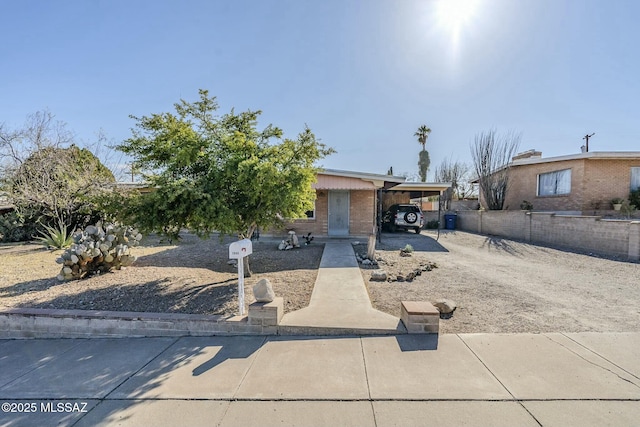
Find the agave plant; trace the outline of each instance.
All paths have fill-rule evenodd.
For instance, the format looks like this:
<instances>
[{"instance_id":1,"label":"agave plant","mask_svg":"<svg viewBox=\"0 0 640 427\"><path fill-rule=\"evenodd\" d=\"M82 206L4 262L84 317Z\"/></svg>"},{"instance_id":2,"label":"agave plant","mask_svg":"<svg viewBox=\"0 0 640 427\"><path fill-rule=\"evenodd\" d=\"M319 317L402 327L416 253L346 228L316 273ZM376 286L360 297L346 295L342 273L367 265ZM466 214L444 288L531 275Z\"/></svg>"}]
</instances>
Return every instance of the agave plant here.
<instances>
[{"instance_id":1,"label":"agave plant","mask_svg":"<svg viewBox=\"0 0 640 427\"><path fill-rule=\"evenodd\" d=\"M40 235L35 238L48 248L64 249L70 246L73 242L72 234L68 232L66 224L60 222L57 229L51 226L43 225L46 231L40 231Z\"/></svg>"}]
</instances>

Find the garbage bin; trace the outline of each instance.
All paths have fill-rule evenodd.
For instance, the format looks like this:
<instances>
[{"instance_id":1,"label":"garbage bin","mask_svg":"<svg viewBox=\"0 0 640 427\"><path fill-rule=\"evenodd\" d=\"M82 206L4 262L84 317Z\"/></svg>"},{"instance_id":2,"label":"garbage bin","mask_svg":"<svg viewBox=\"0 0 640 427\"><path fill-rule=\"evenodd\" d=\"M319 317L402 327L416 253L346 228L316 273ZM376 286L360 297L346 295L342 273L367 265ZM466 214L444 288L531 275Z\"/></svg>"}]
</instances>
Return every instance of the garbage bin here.
<instances>
[{"instance_id":1,"label":"garbage bin","mask_svg":"<svg viewBox=\"0 0 640 427\"><path fill-rule=\"evenodd\" d=\"M456 229L456 225L457 215L455 214L446 214L444 215L445 225L445 229L450 230L454 230Z\"/></svg>"}]
</instances>

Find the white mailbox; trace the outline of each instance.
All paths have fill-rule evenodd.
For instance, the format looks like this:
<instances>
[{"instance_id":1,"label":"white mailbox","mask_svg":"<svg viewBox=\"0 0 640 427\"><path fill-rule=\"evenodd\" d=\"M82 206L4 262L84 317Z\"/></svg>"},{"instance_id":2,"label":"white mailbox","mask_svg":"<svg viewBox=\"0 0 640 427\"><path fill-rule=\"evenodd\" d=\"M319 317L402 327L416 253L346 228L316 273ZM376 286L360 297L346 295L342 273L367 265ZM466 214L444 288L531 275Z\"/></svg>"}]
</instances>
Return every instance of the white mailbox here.
<instances>
[{"instance_id":1,"label":"white mailbox","mask_svg":"<svg viewBox=\"0 0 640 427\"><path fill-rule=\"evenodd\" d=\"M229 259L240 259L251 254L252 254L252 243L250 239L244 239L231 243L229 247Z\"/></svg>"},{"instance_id":2,"label":"white mailbox","mask_svg":"<svg viewBox=\"0 0 640 427\"><path fill-rule=\"evenodd\" d=\"M252 254L252 243L250 239L244 239L234 242L229 245L229 258L238 260L237 266L238 270L238 295L239 311L240 315L244 315L244 263L243 258Z\"/></svg>"}]
</instances>

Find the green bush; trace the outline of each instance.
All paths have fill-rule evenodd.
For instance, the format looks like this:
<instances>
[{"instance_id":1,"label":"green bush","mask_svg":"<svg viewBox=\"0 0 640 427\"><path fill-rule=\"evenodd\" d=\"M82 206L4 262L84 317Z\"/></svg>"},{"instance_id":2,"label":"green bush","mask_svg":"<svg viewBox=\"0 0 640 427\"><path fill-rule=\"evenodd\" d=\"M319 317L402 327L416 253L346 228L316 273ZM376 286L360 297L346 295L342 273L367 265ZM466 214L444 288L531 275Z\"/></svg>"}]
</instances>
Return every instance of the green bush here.
<instances>
[{"instance_id":1,"label":"green bush","mask_svg":"<svg viewBox=\"0 0 640 427\"><path fill-rule=\"evenodd\" d=\"M520 209L523 210L529 211L533 210L533 204L530 202L526 200L522 200L524 201L520 204Z\"/></svg>"},{"instance_id":2,"label":"green bush","mask_svg":"<svg viewBox=\"0 0 640 427\"><path fill-rule=\"evenodd\" d=\"M629 197L629 203L634 206L637 208L635 209L640 209L640 187L639 189L633 190L630 192Z\"/></svg>"},{"instance_id":3,"label":"green bush","mask_svg":"<svg viewBox=\"0 0 640 427\"><path fill-rule=\"evenodd\" d=\"M439 221L437 220L431 220L427 222L425 227L428 229L438 229L439 227Z\"/></svg>"},{"instance_id":4,"label":"green bush","mask_svg":"<svg viewBox=\"0 0 640 427\"><path fill-rule=\"evenodd\" d=\"M37 232L35 224L30 222L26 221L24 216L20 215L17 211L13 211L0 216L0 242L14 242L27 241L31 239L33 235Z\"/></svg>"},{"instance_id":5,"label":"green bush","mask_svg":"<svg viewBox=\"0 0 640 427\"><path fill-rule=\"evenodd\" d=\"M35 237L39 241L48 248L64 249L70 246L73 242L72 234L67 231L67 225L60 223L57 228L45 225L44 224L45 231L39 231L40 236Z\"/></svg>"}]
</instances>

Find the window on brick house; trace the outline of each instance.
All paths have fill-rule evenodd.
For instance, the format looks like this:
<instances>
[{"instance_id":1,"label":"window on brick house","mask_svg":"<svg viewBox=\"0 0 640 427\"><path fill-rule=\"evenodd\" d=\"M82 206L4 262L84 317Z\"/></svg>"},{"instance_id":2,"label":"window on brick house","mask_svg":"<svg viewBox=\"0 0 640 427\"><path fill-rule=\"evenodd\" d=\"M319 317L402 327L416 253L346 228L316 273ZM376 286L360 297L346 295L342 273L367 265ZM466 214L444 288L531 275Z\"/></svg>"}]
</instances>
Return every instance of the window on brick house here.
<instances>
[{"instance_id":1,"label":"window on brick house","mask_svg":"<svg viewBox=\"0 0 640 427\"><path fill-rule=\"evenodd\" d=\"M640 189L640 167L631 167L631 191Z\"/></svg>"},{"instance_id":2,"label":"window on brick house","mask_svg":"<svg viewBox=\"0 0 640 427\"><path fill-rule=\"evenodd\" d=\"M566 195L571 193L571 169L561 170L538 175L538 196Z\"/></svg>"},{"instance_id":3,"label":"window on brick house","mask_svg":"<svg viewBox=\"0 0 640 427\"><path fill-rule=\"evenodd\" d=\"M316 218L315 213L316 215L316 209L315 202L314 200L314 205L313 209L305 212L306 216L306 219L314 219Z\"/></svg>"}]
</instances>

